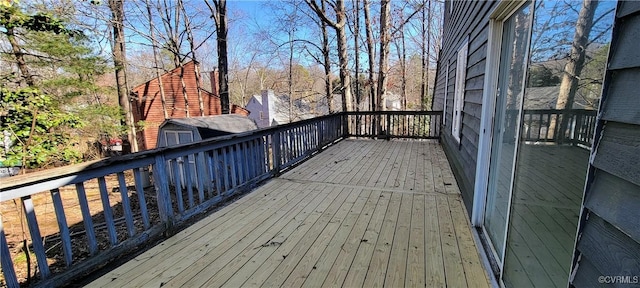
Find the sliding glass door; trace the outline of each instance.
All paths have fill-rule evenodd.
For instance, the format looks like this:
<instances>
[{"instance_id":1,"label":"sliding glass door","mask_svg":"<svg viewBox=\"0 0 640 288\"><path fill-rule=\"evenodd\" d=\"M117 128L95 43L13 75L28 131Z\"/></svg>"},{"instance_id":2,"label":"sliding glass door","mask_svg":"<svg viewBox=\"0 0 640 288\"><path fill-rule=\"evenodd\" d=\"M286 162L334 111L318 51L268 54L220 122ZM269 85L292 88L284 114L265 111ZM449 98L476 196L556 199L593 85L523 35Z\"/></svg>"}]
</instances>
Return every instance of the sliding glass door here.
<instances>
[{"instance_id":1,"label":"sliding glass door","mask_svg":"<svg viewBox=\"0 0 640 288\"><path fill-rule=\"evenodd\" d=\"M502 32L502 41L496 98L491 148L487 201L484 220L484 228L494 250L495 256L500 263L503 259L510 200L510 195L515 157L515 149L519 111L521 105L524 77L524 67L526 63L527 47L527 41L530 33L529 26L531 11L529 3L519 9L504 22Z\"/></svg>"},{"instance_id":2,"label":"sliding glass door","mask_svg":"<svg viewBox=\"0 0 640 288\"><path fill-rule=\"evenodd\" d=\"M496 79L492 92L495 108L492 115L491 136L486 138L490 146L483 225L484 234L496 263L500 280L508 287L563 287L567 286L594 129L611 34L615 2L599 1L535 1L522 3L519 7L510 6L511 14L506 14L493 31L501 35L494 57L498 57Z\"/></svg>"}]
</instances>

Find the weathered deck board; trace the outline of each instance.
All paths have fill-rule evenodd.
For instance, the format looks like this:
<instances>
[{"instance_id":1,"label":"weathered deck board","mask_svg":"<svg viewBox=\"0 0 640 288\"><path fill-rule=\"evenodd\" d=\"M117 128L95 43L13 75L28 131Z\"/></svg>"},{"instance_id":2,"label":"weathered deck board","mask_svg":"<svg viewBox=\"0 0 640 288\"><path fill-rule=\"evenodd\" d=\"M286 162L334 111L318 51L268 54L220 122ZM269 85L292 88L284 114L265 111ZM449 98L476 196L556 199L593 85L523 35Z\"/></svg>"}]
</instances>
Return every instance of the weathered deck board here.
<instances>
[{"instance_id":1,"label":"weathered deck board","mask_svg":"<svg viewBox=\"0 0 640 288\"><path fill-rule=\"evenodd\" d=\"M277 286L296 287L432 287L436 286L467 287L488 286L487 274L481 264L457 187L452 181L449 167L444 156L437 142L417 141L391 141L345 140L256 190L243 198L198 222L130 261L114 269L88 285L92 287L138 286L151 287L273 287Z\"/></svg>"}]
</instances>

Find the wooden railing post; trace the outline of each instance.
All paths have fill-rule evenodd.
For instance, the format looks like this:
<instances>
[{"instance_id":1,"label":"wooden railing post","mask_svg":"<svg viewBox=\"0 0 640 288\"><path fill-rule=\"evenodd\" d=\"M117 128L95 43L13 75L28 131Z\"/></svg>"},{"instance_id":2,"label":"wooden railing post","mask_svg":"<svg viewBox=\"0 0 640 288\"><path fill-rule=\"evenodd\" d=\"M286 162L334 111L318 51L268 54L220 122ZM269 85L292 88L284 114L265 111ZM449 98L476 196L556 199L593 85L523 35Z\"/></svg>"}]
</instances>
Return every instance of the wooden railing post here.
<instances>
[{"instance_id":1,"label":"wooden railing post","mask_svg":"<svg viewBox=\"0 0 640 288\"><path fill-rule=\"evenodd\" d=\"M161 221L165 224L165 230L171 233L174 219L168 181L169 175L167 175L166 160L163 154L159 154L155 156L155 162L153 166L153 176L157 199L158 210ZM176 180L176 184L179 185L179 184Z\"/></svg>"},{"instance_id":2,"label":"wooden railing post","mask_svg":"<svg viewBox=\"0 0 640 288\"><path fill-rule=\"evenodd\" d=\"M386 139L389 140L390 140L392 135L391 132L391 114L389 113L387 114L386 115Z\"/></svg>"},{"instance_id":3,"label":"wooden railing post","mask_svg":"<svg viewBox=\"0 0 640 288\"><path fill-rule=\"evenodd\" d=\"M276 130L272 135L272 142L273 164L273 169L272 174L275 176L279 175L280 171L281 163L281 132L280 130Z\"/></svg>"},{"instance_id":4,"label":"wooden railing post","mask_svg":"<svg viewBox=\"0 0 640 288\"><path fill-rule=\"evenodd\" d=\"M348 137L350 133L349 126L349 115L345 112L343 112L342 115L341 119L342 123L342 130L340 135L343 137Z\"/></svg>"}]
</instances>

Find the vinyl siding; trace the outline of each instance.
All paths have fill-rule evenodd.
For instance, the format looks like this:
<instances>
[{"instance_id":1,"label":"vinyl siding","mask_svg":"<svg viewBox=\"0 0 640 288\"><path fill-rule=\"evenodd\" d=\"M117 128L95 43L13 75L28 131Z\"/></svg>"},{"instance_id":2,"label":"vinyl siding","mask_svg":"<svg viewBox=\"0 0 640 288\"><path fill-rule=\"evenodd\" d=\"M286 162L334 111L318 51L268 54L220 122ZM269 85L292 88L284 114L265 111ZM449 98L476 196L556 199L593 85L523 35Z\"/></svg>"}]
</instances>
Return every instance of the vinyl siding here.
<instances>
[{"instance_id":1,"label":"vinyl siding","mask_svg":"<svg viewBox=\"0 0 640 288\"><path fill-rule=\"evenodd\" d=\"M575 251L573 268L575 276L570 283L575 286L597 286L597 276L640 276L640 226L638 222L640 218L640 166L636 163L640 162L640 97L637 91L637 84L640 77L640 52L637 48L637 40L640 35L640 4L636 2L620 2L617 9L608 68L600 113L600 119L588 177L583 212L580 223L578 240Z\"/></svg>"},{"instance_id":2,"label":"vinyl siding","mask_svg":"<svg viewBox=\"0 0 640 288\"><path fill-rule=\"evenodd\" d=\"M442 137L442 143L462 192L465 205L469 214L472 210L473 189L475 178L483 90L487 51L489 15L498 3L493 1L446 1L444 10L452 9L451 13L445 12L443 36L443 47L440 52L433 104L434 109L441 110L444 104L445 80L448 72L449 77L447 93L446 121ZM467 58L464 100L462 111L461 143L457 143L451 133L451 128L455 86L457 51L467 38L469 42Z\"/></svg>"}]
</instances>

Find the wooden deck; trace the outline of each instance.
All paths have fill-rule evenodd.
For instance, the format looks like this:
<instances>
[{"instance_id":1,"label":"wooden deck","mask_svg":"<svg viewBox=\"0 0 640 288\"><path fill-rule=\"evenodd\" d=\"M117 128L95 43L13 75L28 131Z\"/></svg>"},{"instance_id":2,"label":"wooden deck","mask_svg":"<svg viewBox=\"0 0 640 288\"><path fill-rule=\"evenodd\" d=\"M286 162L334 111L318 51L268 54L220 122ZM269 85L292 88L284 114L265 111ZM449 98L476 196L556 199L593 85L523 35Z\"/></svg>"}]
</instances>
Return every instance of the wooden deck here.
<instances>
[{"instance_id":1,"label":"wooden deck","mask_svg":"<svg viewBox=\"0 0 640 288\"><path fill-rule=\"evenodd\" d=\"M437 142L413 141L344 140L278 178L272 180L244 197L191 226L91 283L88 287L273 287L277 286L292 287L403 287L489 287L487 275L480 261L461 196L441 147Z\"/></svg>"}]
</instances>

